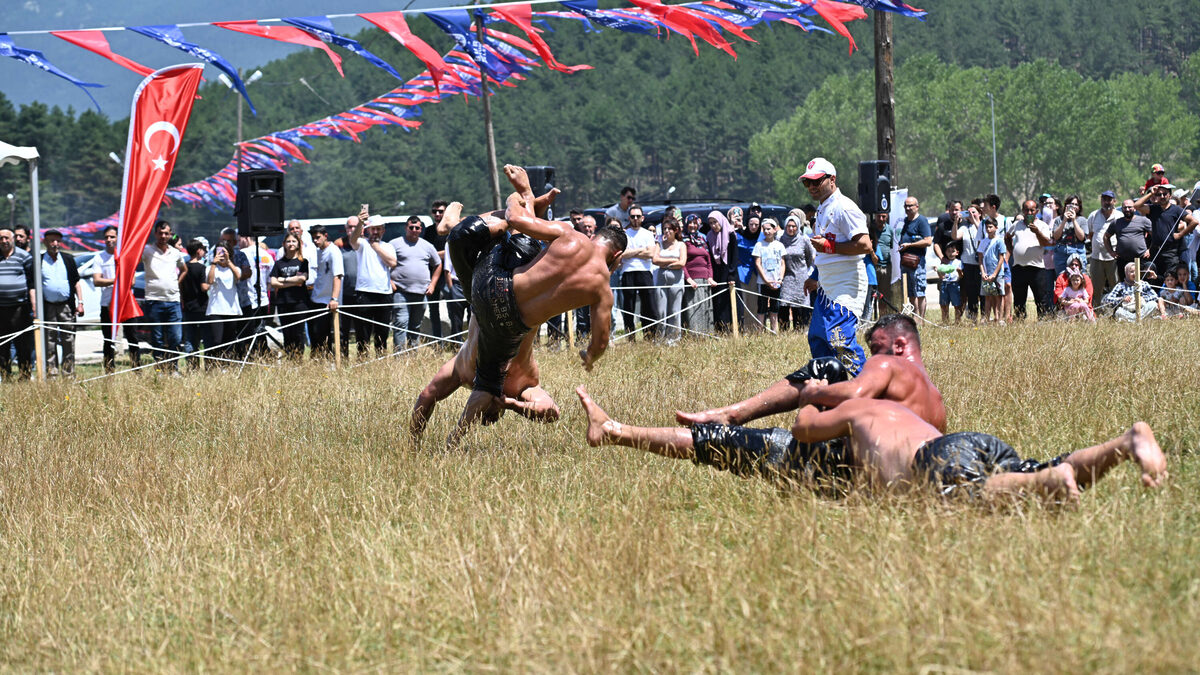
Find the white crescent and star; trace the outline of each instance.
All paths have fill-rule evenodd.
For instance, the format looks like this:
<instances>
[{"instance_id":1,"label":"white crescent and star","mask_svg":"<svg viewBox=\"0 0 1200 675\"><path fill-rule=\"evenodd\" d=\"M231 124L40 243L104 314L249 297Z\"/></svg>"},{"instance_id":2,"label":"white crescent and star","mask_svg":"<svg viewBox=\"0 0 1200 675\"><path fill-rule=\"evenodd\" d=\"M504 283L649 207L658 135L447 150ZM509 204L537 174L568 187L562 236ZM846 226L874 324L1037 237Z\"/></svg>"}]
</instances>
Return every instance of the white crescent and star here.
<instances>
[{"instance_id":1,"label":"white crescent and star","mask_svg":"<svg viewBox=\"0 0 1200 675\"><path fill-rule=\"evenodd\" d=\"M143 144L147 152L150 152L150 143L154 135L159 132L167 132L173 140L173 142L167 154L173 154L177 151L180 139L180 135L178 129L171 123L164 121L157 121L150 125L146 131L143 140ZM166 161L164 154L160 152L157 157L151 160L153 165L153 170L160 171L165 171Z\"/></svg>"}]
</instances>

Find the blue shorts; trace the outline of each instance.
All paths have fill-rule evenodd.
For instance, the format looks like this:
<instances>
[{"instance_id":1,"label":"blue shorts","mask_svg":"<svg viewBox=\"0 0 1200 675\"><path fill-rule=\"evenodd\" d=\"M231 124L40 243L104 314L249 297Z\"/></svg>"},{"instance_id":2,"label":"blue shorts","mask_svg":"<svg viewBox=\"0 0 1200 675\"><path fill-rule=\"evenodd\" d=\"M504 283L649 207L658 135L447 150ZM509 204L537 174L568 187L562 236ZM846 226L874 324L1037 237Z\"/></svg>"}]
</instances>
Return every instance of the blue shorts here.
<instances>
[{"instance_id":1,"label":"blue shorts","mask_svg":"<svg viewBox=\"0 0 1200 675\"><path fill-rule=\"evenodd\" d=\"M907 279L907 290L909 298L914 298L925 297L927 284L926 279L927 271L922 258L922 264L914 269L902 268L902 272Z\"/></svg>"},{"instance_id":2,"label":"blue shorts","mask_svg":"<svg viewBox=\"0 0 1200 675\"><path fill-rule=\"evenodd\" d=\"M960 282L956 281L951 282L943 281L941 287L939 300L940 306L947 306L962 307L961 289Z\"/></svg>"}]
</instances>

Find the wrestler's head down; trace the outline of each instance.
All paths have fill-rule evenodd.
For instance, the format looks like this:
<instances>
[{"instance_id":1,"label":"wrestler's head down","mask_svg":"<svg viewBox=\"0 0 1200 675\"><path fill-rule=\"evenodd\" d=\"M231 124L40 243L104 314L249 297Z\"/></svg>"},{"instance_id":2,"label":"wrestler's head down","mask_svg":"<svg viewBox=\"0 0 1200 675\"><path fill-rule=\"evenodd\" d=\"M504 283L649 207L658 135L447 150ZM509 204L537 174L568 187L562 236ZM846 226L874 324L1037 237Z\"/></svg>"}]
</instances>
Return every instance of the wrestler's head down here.
<instances>
[{"instance_id":1,"label":"wrestler's head down","mask_svg":"<svg viewBox=\"0 0 1200 675\"><path fill-rule=\"evenodd\" d=\"M867 332L866 336L870 352L874 355L886 355L905 356L920 353L920 338L915 322L911 317L901 314L890 314L882 316Z\"/></svg>"},{"instance_id":2,"label":"wrestler's head down","mask_svg":"<svg viewBox=\"0 0 1200 675\"><path fill-rule=\"evenodd\" d=\"M596 230L592 240L597 246L606 245L608 249L604 259L611 273L621 261L621 256L626 249L629 240L622 228L606 225Z\"/></svg>"}]
</instances>

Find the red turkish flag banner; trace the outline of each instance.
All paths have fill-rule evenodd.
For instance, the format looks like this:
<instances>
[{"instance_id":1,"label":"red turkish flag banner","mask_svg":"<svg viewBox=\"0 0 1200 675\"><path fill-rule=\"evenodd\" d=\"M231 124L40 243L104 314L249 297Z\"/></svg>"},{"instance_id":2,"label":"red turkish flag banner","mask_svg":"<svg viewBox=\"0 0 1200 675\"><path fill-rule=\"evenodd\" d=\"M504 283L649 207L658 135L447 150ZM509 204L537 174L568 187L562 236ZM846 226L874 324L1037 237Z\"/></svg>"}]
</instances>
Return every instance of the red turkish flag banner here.
<instances>
[{"instance_id":1,"label":"red turkish flag banner","mask_svg":"<svg viewBox=\"0 0 1200 675\"><path fill-rule=\"evenodd\" d=\"M119 234L116 262L115 302L117 307L114 323L141 316L142 312L133 297L132 286L136 269L167 189L182 138L187 126L203 71L203 64L188 64L164 68L153 73L142 82L134 94L125 161L125 169L118 228Z\"/></svg>"}]
</instances>

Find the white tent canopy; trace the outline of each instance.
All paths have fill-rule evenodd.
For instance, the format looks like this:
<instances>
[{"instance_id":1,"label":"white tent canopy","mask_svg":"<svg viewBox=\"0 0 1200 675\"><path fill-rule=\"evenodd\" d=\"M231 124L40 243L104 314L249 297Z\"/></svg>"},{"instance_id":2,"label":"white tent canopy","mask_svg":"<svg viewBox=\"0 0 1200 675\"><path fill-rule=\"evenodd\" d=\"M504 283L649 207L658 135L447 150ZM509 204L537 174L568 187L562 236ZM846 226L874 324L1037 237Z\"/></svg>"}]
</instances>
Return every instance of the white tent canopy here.
<instances>
[{"instance_id":1,"label":"white tent canopy","mask_svg":"<svg viewBox=\"0 0 1200 675\"><path fill-rule=\"evenodd\" d=\"M42 348L40 324L44 319L44 309L41 268L41 241L37 161L40 155L35 147L18 147L0 141L0 166L19 163L23 161L28 162L30 167L31 196L33 224L32 243L36 283L35 334L36 355L35 360L39 380L44 379L44 362L42 356Z\"/></svg>"}]
</instances>

